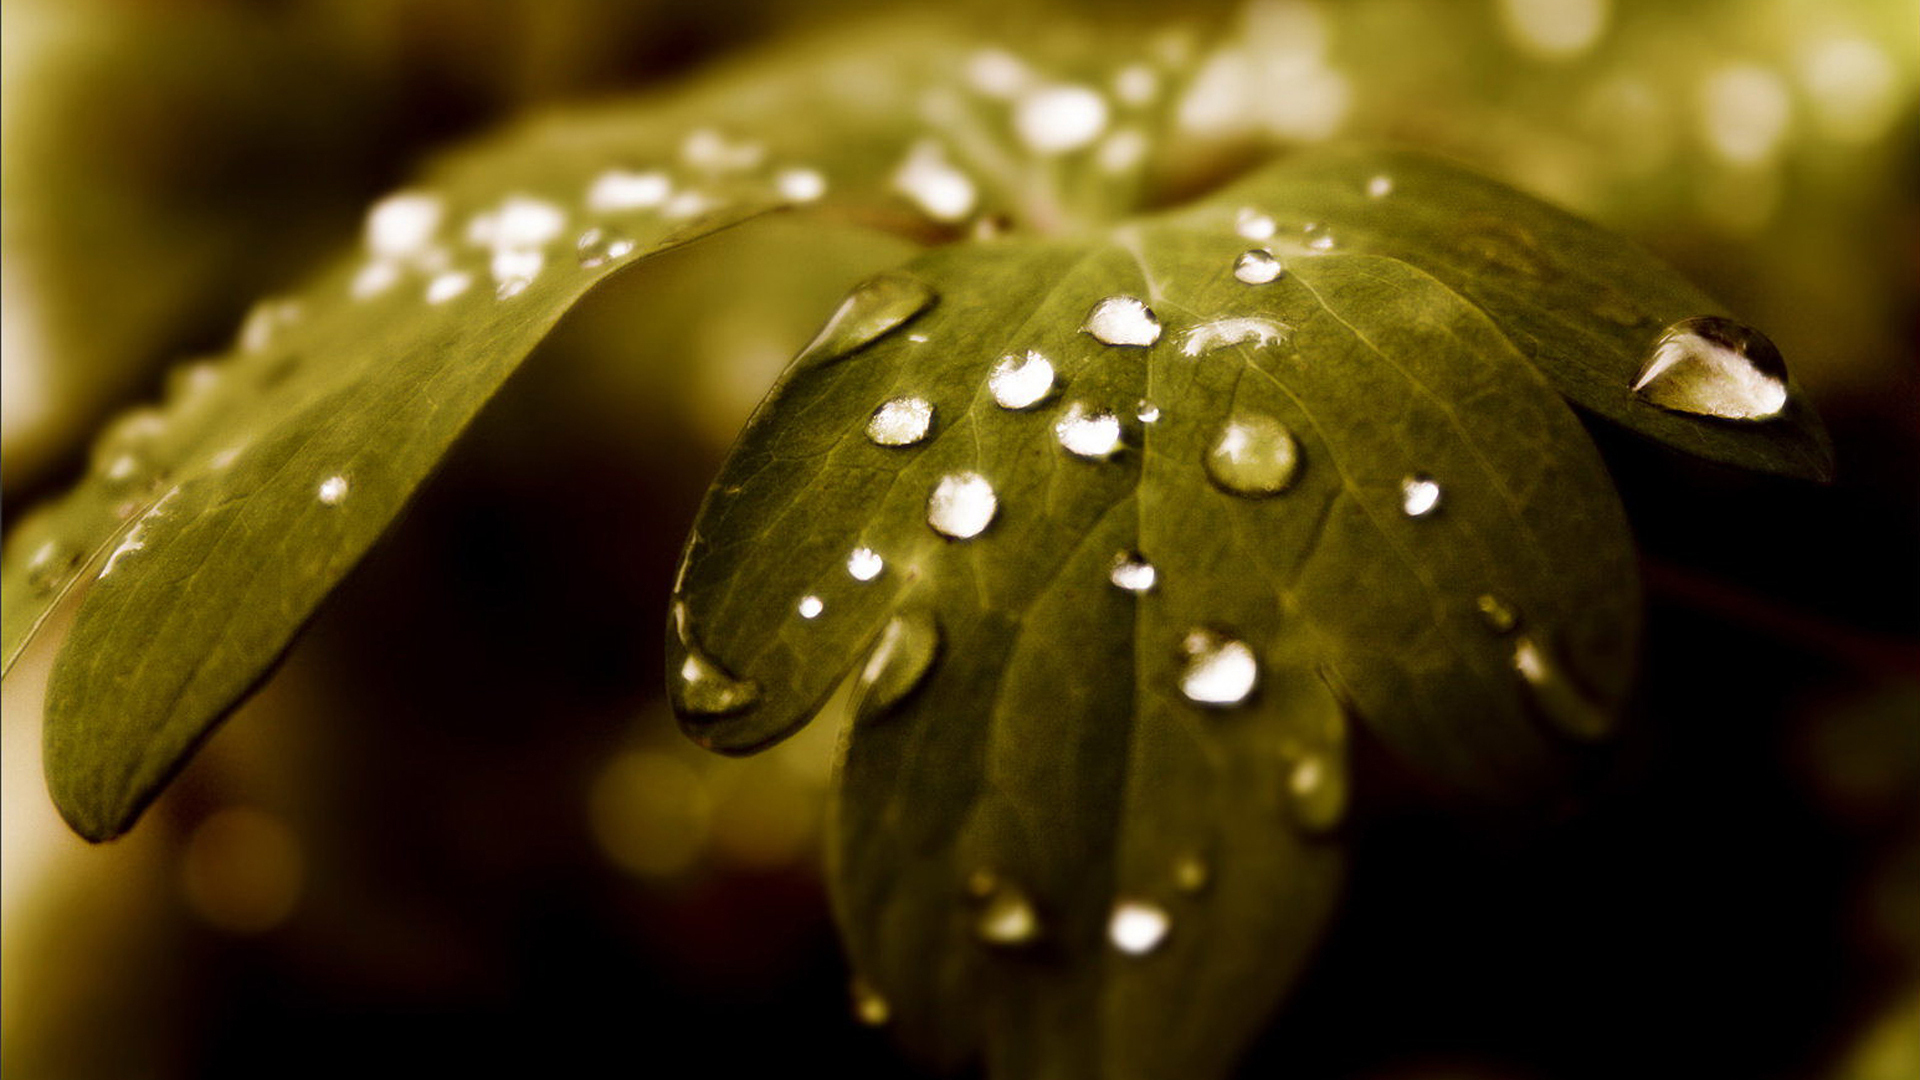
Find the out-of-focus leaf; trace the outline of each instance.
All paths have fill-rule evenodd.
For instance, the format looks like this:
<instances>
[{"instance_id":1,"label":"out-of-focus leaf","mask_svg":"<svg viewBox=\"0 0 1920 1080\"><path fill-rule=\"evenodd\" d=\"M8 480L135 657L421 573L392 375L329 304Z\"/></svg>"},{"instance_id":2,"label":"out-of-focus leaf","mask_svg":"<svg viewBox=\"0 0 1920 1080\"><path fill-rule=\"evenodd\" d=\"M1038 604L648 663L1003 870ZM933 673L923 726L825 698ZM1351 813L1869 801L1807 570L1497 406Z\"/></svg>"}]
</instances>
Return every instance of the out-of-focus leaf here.
<instances>
[{"instance_id":1,"label":"out-of-focus leaf","mask_svg":"<svg viewBox=\"0 0 1920 1080\"><path fill-rule=\"evenodd\" d=\"M1083 239L944 249L906 269L925 288L919 304L859 289L845 311L890 310L866 337L803 353L748 428L695 526L674 608L676 703L691 734L719 750L748 753L795 730L851 670L860 672L837 819L834 885L871 1015L889 1014L907 1041L947 1065L982 1055L996 1075L1215 1075L1225 1071L1298 973L1333 902L1343 859L1336 831L1351 793L1347 715L1440 785L1497 801L1549 796L1566 776L1567 742L1600 735L1628 687L1637 631L1637 575L1621 507L1596 451L1531 354L1514 308L1474 303L1418 262L1321 243L1319 230L1251 242L1245 207L1280 218L1335 201L1351 167L1417 170L1421 181L1395 198L1446 205L1445 167L1389 155L1327 163L1281 165L1200 206ZM1032 349L1058 371L1051 394L1024 409L997 402L990 372ZM984 530L949 517L941 530L943 481L973 476L996 500ZM1095 330L1152 344L1107 345L1082 328L1106 297L1143 299L1158 320ZM1277 279L1238 261L1249 248L1273 251L1287 266ZM1263 470L1259 450L1288 440L1294 472ZM1574 323L1595 318L1549 294L1534 304ZM1502 192L1514 218L1537 212L1522 195ZM1111 455L1098 451L1103 423L1123 433ZM920 403L932 408L923 438L908 421Z\"/></svg>"}]
</instances>

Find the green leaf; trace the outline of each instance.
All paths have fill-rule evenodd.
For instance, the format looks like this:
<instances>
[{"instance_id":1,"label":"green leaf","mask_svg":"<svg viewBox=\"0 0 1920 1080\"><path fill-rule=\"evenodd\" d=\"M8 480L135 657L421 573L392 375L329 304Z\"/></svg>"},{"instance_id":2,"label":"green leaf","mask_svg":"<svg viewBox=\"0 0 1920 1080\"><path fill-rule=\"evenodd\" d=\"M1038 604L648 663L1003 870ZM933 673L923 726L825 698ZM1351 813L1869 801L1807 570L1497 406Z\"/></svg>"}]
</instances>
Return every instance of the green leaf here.
<instances>
[{"instance_id":1,"label":"green leaf","mask_svg":"<svg viewBox=\"0 0 1920 1080\"><path fill-rule=\"evenodd\" d=\"M442 211L435 232L400 259L355 252L319 275L294 299L263 301L228 357L182 367L164 406L130 412L101 435L88 476L69 494L15 529L0 570L1 644L9 668L57 602L79 596L77 618L52 672L46 711L46 760L52 796L76 831L98 841L124 831L210 729L260 679L315 608L377 538L487 400L582 295L619 268L768 210L814 197L814 174L828 187L815 212L843 216L851 206L874 222L924 230L909 206L887 193L894 169L921 126L909 105L933 70L952 66L951 49L909 32L887 53L861 38L737 66L669 97L538 118L447 157L412 186ZM495 230L531 229L526 242L478 237L492 214ZM626 198L593 197L611 174ZM649 175L668 177L673 194L661 201Z\"/></svg>"},{"instance_id":2,"label":"green leaf","mask_svg":"<svg viewBox=\"0 0 1920 1080\"><path fill-rule=\"evenodd\" d=\"M1299 973L1335 901L1344 857L1338 831L1353 788L1348 717L1435 787L1467 799L1519 805L1554 797L1586 741L1605 734L1629 686L1638 630L1638 586L1630 535L1606 469L1526 331L1548 316L1585 326L1591 302L1477 303L1409 248L1389 258L1386 226L1365 245L1315 245L1318 230L1271 238L1288 272L1258 285L1236 275L1244 207L1305 223L1351 179L1388 166L1416 179L1394 198L1446 207L1448 167L1395 156L1336 158L1346 168L1309 183L1315 161L1281 164L1198 206L1084 238L941 249L907 267L926 294L898 318L804 353L762 406L709 495L681 566L670 667L682 723L706 746L750 753L803 725L850 672L858 672L832 849L838 909L869 1004L882 1000L905 1041L948 1066L980 1055L996 1075L1207 1076L1225 1071ZM1108 297L1144 299L1162 328L1150 345L1106 345L1082 328ZM1058 369L1054 393L1027 409L997 403L990 373L1032 349ZM965 500L943 505L943 480L984 479L997 500L984 528ZM899 277L851 297L841 325L871 306L902 312ZM1115 567L1138 553L1156 569L1150 591L1117 587ZM1633 364L1626 342L1598 333L1609 363ZM1096 451L1107 415L1124 435L1111 456ZM1538 212L1520 194L1504 192L1514 219ZM932 406L923 439L910 406ZM1248 657L1258 680L1242 698Z\"/></svg>"}]
</instances>

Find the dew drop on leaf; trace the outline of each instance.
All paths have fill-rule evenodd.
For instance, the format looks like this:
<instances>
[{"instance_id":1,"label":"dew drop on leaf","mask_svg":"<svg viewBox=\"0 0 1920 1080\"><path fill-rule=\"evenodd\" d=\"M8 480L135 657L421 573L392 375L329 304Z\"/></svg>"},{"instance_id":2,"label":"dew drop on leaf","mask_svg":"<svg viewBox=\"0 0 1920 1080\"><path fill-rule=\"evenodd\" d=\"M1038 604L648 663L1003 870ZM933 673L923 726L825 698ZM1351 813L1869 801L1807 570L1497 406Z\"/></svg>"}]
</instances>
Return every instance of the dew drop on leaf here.
<instances>
[{"instance_id":1,"label":"dew drop on leaf","mask_svg":"<svg viewBox=\"0 0 1920 1080\"><path fill-rule=\"evenodd\" d=\"M1035 350L1028 350L1023 357L1007 356L998 361L989 374L989 388L997 404L1006 409L1017 410L1027 409L1046 399L1054 391L1056 375L1053 365L1044 355Z\"/></svg>"},{"instance_id":2,"label":"dew drop on leaf","mask_svg":"<svg viewBox=\"0 0 1920 1080\"><path fill-rule=\"evenodd\" d=\"M893 190L904 196L926 215L938 222L955 225L972 214L978 199L977 187L971 177L949 162L939 143L924 139L914 146L892 177Z\"/></svg>"},{"instance_id":3,"label":"dew drop on leaf","mask_svg":"<svg viewBox=\"0 0 1920 1080\"><path fill-rule=\"evenodd\" d=\"M1143 594L1152 590L1157 582L1157 568L1140 553L1133 551L1122 551L1115 556L1110 570L1109 579L1114 586L1131 593Z\"/></svg>"},{"instance_id":4,"label":"dew drop on leaf","mask_svg":"<svg viewBox=\"0 0 1920 1080\"><path fill-rule=\"evenodd\" d=\"M934 410L931 403L922 398L907 396L887 400L877 407L870 417L866 427L866 432L870 440L879 446L900 447L913 445L925 439L930 429Z\"/></svg>"},{"instance_id":5,"label":"dew drop on leaf","mask_svg":"<svg viewBox=\"0 0 1920 1080\"><path fill-rule=\"evenodd\" d=\"M1093 460L1101 460L1111 457L1119 448L1123 434L1119 418L1112 412L1090 408L1079 402L1073 402L1064 409L1054 425L1056 438L1062 447L1076 456Z\"/></svg>"},{"instance_id":6,"label":"dew drop on leaf","mask_svg":"<svg viewBox=\"0 0 1920 1080\"><path fill-rule=\"evenodd\" d=\"M1232 494L1256 498L1276 495L1291 485L1298 471L1300 457L1297 442L1287 428L1276 419L1260 415L1231 417L1221 428L1210 446L1204 460L1207 475L1220 488Z\"/></svg>"},{"instance_id":7,"label":"dew drop on leaf","mask_svg":"<svg viewBox=\"0 0 1920 1080\"><path fill-rule=\"evenodd\" d=\"M1320 752L1307 752L1295 759L1288 773L1288 798L1295 819L1303 831L1316 834L1327 832L1337 826L1345 814L1348 801L1348 782L1344 771L1333 756Z\"/></svg>"},{"instance_id":8,"label":"dew drop on leaf","mask_svg":"<svg viewBox=\"0 0 1920 1080\"><path fill-rule=\"evenodd\" d=\"M979 535L990 523L997 512L998 500L990 483L978 473L963 471L943 476L929 496L927 512L929 525L942 535L956 539L967 539Z\"/></svg>"},{"instance_id":9,"label":"dew drop on leaf","mask_svg":"<svg viewBox=\"0 0 1920 1080\"><path fill-rule=\"evenodd\" d=\"M350 482L346 476L337 474L328 477L322 481L318 488L317 495L319 501L323 506L334 507L340 505L347 497L350 491Z\"/></svg>"},{"instance_id":10,"label":"dew drop on leaf","mask_svg":"<svg viewBox=\"0 0 1920 1080\"><path fill-rule=\"evenodd\" d=\"M1614 727L1614 716L1575 686L1551 651L1531 637L1522 635L1515 642L1511 663L1527 689L1529 699L1542 719L1562 734L1574 739L1586 741L1600 739L1610 734Z\"/></svg>"},{"instance_id":11,"label":"dew drop on leaf","mask_svg":"<svg viewBox=\"0 0 1920 1080\"><path fill-rule=\"evenodd\" d=\"M864 582L874 580L884 569L884 560L880 554L870 548L862 546L854 549L849 555L847 563L848 574L856 580Z\"/></svg>"},{"instance_id":12,"label":"dew drop on leaf","mask_svg":"<svg viewBox=\"0 0 1920 1080\"><path fill-rule=\"evenodd\" d=\"M1111 346L1150 346L1161 336L1161 324L1151 309L1143 301L1131 296L1117 295L1102 299L1089 311L1082 329L1103 344Z\"/></svg>"},{"instance_id":13,"label":"dew drop on leaf","mask_svg":"<svg viewBox=\"0 0 1920 1080\"><path fill-rule=\"evenodd\" d=\"M597 213L618 213L660 207L671 194L671 182L665 173L657 170L633 171L616 168L601 173L592 181L585 198L587 209Z\"/></svg>"},{"instance_id":14,"label":"dew drop on leaf","mask_svg":"<svg viewBox=\"0 0 1920 1080\"><path fill-rule=\"evenodd\" d=\"M1235 227L1237 234L1243 238L1254 241L1265 241L1271 239L1277 231L1276 223L1272 217L1251 207L1243 207L1237 212Z\"/></svg>"},{"instance_id":15,"label":"dew drop on leaf","mask_svg":"<svg viewBox=\"0 0 1920 1080\"><path fill-rule=\"evenodd\" d=\"M1198 628L1189 632L1181 645L1186 661L1180 676L1180 688L1183 695L1197 704L1227 706L1240 704L1253 692L1258 680L1258 665L1251 647L1244 642L1210 629Z\"/></svg>"},{"instance_id":16,"label":"dew drop on leaf","mask_svg":"<svg viewBox=\"0 0 1920 1080\"><path fill-rule=\"evenodd\" d=\"M472 275L462 271L448 271L435 276L430 281L425 292L426 303L437 305L451 300L465 293L472 284Z\"/></svg>"},{"instance_id":17,"label":"dew drop on leaf","mask_svg":"<svg viewBox=\"0 0 1920 1080\"><path fill-rule=\"evenodd\" d=\"M933 666L941 642L938 626L930 613L917 610L896 615L885 626L859 674L855 692L856 716L863 721L878 718L898 704L923 681Z\"/></svg>"},{"instance_id":18,"label":"dew drop on leaf","mask_svg":"<svg viewBox=\"0 0 1920 1080\"><path fill-rule=\"evenodd\" d=\"M934 303L938 294L920 279L904 273L890 272L868 279L853 290L796 360L797 365L821 364L842 358L872 343L909 321Z\"/></svg>"},{"instance_id":19,"label":"dew drop on leaf","mask_svg":"<svg viewBox=\"0 0 1920 1080\"><path fill-rule=\"evenodd\" d=\"M576 242L576 254L579 264L584 268L597 268L631 254L635 249L635 242L622 232L605 226L594 226L581 233Z\"/></svg>"},{"instance_id":20,"label":"dew drop on leaf","mask_svg":"<svg viewBox=\"0 0 1920 1080\"><path fill-rule=\"evenodd\" d=\"M1290 341L1291 329L1283 323L1259 316L1241 316L1212 320L1191 326L1182 334L1181 351L1186 356L1197 357L1232 346L1246 344L1261 348Z\"/></svg>"},{"instance_id":21,"label":"dew drop on leaf","mask_svg":"<svg viewBox=\"0 0 1920 1080\"><path fill-rule=\"evenodd\" d=\"M1158 405L1150 400L1142 399L1136 405L1136 417L1140 422L1149 424L1157 422L1161 416L1161 411Z\"/></svg>"},{"instance_id":22,"label":"dew drop on leaf","mask_svg":"<svg viewBox=\"0 0 1920 1080\"><path fill-rule=\"evenodd\" d=\"M369 208L364 229L364 241L370 253L381 260L401 260L415 257L431 244L440 226L445 210L443 199L426 192L404 191L384 197Z\"/></svg>"},{"instance_id":23,"label":"dew drop on leaf","mask_svg":"<svg viewBox=\"0 0 1920 1080\"><path fill-rule=\"evenodd\" d=\"M79 569L81 554L79 550L67 547L54 540L48 540L35 549L26 566L26 580L34 592L43 595L53 591Z\"/></svg>"},{"instance_id":24,"label":"dew drop on leaf","mask_svg":"<svg viewBox=\"0 0 1920 1080\"><path fill-rule=\"evenodd\" d=\"M999 947L1018 947L1033 943L1040 935L1040 921L1037 911L1023 890L1009 883L999 882L989 891L975 921L975 933L982 942Z\"/></svg>"},{"instance_id":25,"label":"dew drop on leaf","mask_svg":"<svg viewBox=\"0 0 1920 1080\"><path fill-rule=\"evenodd\" d=\"M1109 108L1104 96L1085 86L1062 84L1038 88L1026 94L1016 103L1013 118L1015 132L1028 149L1038 154L1053 155L1079 150L1093 143L1104 131L1108 122Z\"/></svg>"},{"instance_id":26,"label":"dew drop on leaf","mask_svg":"<svg viewBox=\"0 0 1920 1080\"><path fill-rule=\"evenodd\" d=\"M1664 409L1729 420L1758 421L1777 417L1787 404L1786 366L1774 343L1758 331L1730 319L1709 316L1685 319L1666 328L1631 386L1634 393Z\"/></svg>"},{"instance_id":27,"label":"dew drop on leaf","mask_svg":"<svg viewBox=\"0 0 1920 1080\"><path fill-rule=\"evenodd\" d=\"M1252 249L1244 252L1236 258L1233 269L1234 277L1240 282L1251 285L1266 284L1279 279L1285 272L1283 262L1265 249Z\"/></svg>"},{"instance_id":28,"label":"dew drop on leaf","mask_svg":"<svg viewBox=\"0 0 1920 1080\"><path fill-rule=\"evenodd\" d=\"M1482 622L1491 632L1502 635L1511 632L1518 624L1518 616L1511 606L1494 594L1481 594L1476 600L1476 608Z\"/></svg>"},{"instance_id":29,"label":"dew drop on leaf","mask_svg":"<svg viewBox=\"0 0 1920 1080\"><path fill-rule=\"evenodd\" d=\"M1171 921L1166 911L1157 904L1141 900L1122 900L1115 904L1108 922L1108 938L1115 949L1129 956L1144 956L1152 952L1162 944L1171 929Z\"/></svg>"},{"instance_id":30,"label":"dew drop on leaf","mask_svg":"<svg viewBox=\"0 0 1920 1080\"><path fill-rule=\"evenodd\" d=\"M817 595L807 595L800 600L796 606L797 613L804 619L812 620L817 618L823 613L825 605L823 600Z\"/></svg>"},{"instance_id":31,"label":"dew drop on leaf","mask_svg":"<svg viewBox=\"0 0 1920 1080\"><path fill-rule=\"evenodd\" d=\"M1370 198L1379 199L1388 196L1394 189L1393 179L1383 173L1370 178L1366 185L1366 193Z\"/></svg>"},{"instance_id":32,"label":"dew drop on leaf","mask_svg":"<svg viewBox=\"0 0 1920 1080\"><path fill-rule=\"evenodd\" d=\"M1316 251L1324 252L1333 250L1336 245L1335 238L1325 225L1320 223L1309 223L1303 227L1303 234L1307 248Z\"/></svg>"},{"instance_id":33,"label":"dew drop on leaf","mask_svg":"<svg viewBox=\"0 0 1920 1080\"><path fill-rule=\"evenodd\" d=\"M1430 516L1438 509L1442 496L1442 490L1439 484L1431 478L1418 474L1405 477L1401 483L1401 508L1406 517L1418 519Z\"/></svg>"},{"instance_id":34,"label":"dew drop on leaf","mask_svg":"<svg viewBox=\"0 0 1920 1080\"><path fill-rule=\"evenodd\" d=\"M681 659L670 675L670 691L676 710L686 714L700 716L722 716L740 712L755 706L760 698L760 690L756 682L736 678L703 651L693 638L688 625L689 619L685 603L677 600L672 609Z\"/></svg>"},{"instance_id":35,"label":"dew drop on leaf","mask_svg":"<svg viewBox=\"0 0 1920 1080\"><path fill-rule=\"evenodd\" d=\"M824 196L828 187L826 177L819 170L803 167L794 167L781 170L775 177L775 186L781 198L791 203L802 204L816 201Z\"/></svg>"}]
</instances>

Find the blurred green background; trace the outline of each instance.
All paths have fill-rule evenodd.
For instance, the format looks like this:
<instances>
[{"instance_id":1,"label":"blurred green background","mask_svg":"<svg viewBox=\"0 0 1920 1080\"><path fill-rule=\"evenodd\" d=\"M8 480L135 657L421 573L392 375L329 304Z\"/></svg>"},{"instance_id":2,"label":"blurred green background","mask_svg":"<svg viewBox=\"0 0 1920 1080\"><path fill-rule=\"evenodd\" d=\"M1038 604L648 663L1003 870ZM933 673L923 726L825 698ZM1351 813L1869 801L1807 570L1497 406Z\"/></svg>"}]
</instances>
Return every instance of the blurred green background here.
<instances>
[{"instance_id":1,"label":"blurred green background","mask_svg":"<svg viewBox=\"0 0 1920 1080\"><path fill-rule=\"evenodd\" d=\"M1193 72L1186 130L1247 154L1342 138L1384 139L1443 151L1637 238L1772 336L1834 430L1841 478L1821 489L1689 463L1596 425L1647 552L1650 620L1644 685L1629 734L1564 821L1500 830L1385 805L1361 817L1352 899L1323 956L1246 1070L1335 1077L1920 1076L1920 5L1910 0L1350 0L1179 5ZM131 838L93 850L63 831L39 781L37 698L50 650L32 652L5 686L0 1068L13 1077L233 1076L420 1067L501 1074L668 1068L682 1051L719 1076L822 1060L844 1075L901 1075L885 1037L854 1024L816 860L833 733L826 724L752 761L710 758L681 740L661 699L661 630L675 556L708 478L759 395L851 283L914 252L910 241L854 226L775 217L623 273L567 320L301 640L278 676L227 725ZM11 0L4 8L1 484L8 521L81 471L89 436L114 409L155 396L170 365L224 347L245 311L354 237L363 208L433 149L528 109L657 88L714 59L875 16L876 3L319 0ZM1150 28L1167 14L1145 4L970 4L955 14L1015 47L1055 18Z\"/></svg>"}]
</instances>

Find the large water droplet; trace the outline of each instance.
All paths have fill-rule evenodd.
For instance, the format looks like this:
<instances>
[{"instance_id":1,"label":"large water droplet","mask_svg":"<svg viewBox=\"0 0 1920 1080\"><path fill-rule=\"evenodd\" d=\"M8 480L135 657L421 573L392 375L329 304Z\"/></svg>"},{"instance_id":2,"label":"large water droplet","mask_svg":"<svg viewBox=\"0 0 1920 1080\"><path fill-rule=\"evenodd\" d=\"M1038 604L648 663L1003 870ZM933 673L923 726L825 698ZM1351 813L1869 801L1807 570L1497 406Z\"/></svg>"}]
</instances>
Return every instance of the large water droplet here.
<instances>
[{"instance_id":1,"label":"large water droplet","mask_svg":"<svg viewBox=\"0 0 1920 1080\"><path fill-rule=\"evenodd\" d=\"M1198 628L1189 632L1181 647L1187 659L1180 677L1180 689L1184 696L1197 704L1226 706L1240 704L1253 692L1258 680L1258 665L1251 647L1244 642L1210 629Z\"/></svg>"},{"instance_id":2,"label":"large water droplet","mask_svg":"<svg viewBox=\"0 0 1920 1080\"><path fill-rule=\"evenodd\" d=\"M925 439L930 430L934 409L931 403L922 398L904 396L887 400L877 407L870 417L866 429L868 437L877 445L892 447L910 446Z\"/></svg>"},{"instance_id":3,"label":"large water droplet","mask_svg":"<svg viewBox=\"0 0 1920 1080\"><path fill-rule=\"evenodd\" d=\"M1285 324L1258 315L1217 319L1197 324L1187 329L1182 335L1181 350L1185 356L1196 357L1235 345L1250 344L1257 349L1289 341L1292 329Z\"/></svg>"},{"instance_id":4,"label":"large water droplet","mask_svg":"<svg viewBox=\"0 0 1920 1080\"><path fill-rule=\"evenodd\" d=\"M1297 442L1285 426L1276 419L1267 416L1251 415L1231 418L1221 428L1203 460L1207 474L1222 489L1233 494L1257 498L1274 495L1289 487L1297 473L1300 458Z\"/></svg>"},{"instance_id":5,"label":"large water droplet","mask_svg":"<svg viewBox=\"0 0 1920 1080\"><path fill-rule=\"evenodd\" d=\"M1009 355L998 361L989 374L989 388L997 404L1004 408L1018 410L1029 408L1046 399L1054 390L1056 378L1055 369L1049 360L1038 351L1028 349L1023 358Z\"/></svg>"},{"instance_id":6,"label":"large water droplet","mask_svg":"<svg viewBox=\"0 0 1920 1080\"><path fill-rule=\"evenodd\" d=\"M1593 701L1572 682L1550 649L1535 641L1533 637L1524 635L1516 639L1512 659L1513 668L1521 676L1530 700L1541 717L1562 734L1578 740L1594 740L1610 735L1614 727L1614 718L1611 712Z\"/></svg>"},{"instance_id":7,"label":"large water droplet","mask_svg":"<svg viewBox=\"0 0 1920 1080\"><path fill-rule=\"evenodd\" d=\"M1402 511L1407 517L1416 519L1430 516L1440 507L1442 490L1439 484L1431 478L1417 474L1404 477L1401 483Z\"/></svg>"},{"instance_id":8,"label":"large water droplet","mask_svg":"<svg viewBox=\"0 0 1920 1080\"><path fill-rule=\"evenodd\" d=\"M1142 301L1131 296L1117 295L1102 299L1089 311L1082 329L1104 344L1112 346L1151 346L1161 335L1161 324L1151 309Z\"/></svg>"},{"instance_id":9,"label":"large water droplet","mask_svg":"<svg viewBox=\"0 0 1920 1080\"><path fill-rule=\"evenodd\" d=\"M1053 155L1079 150L1093 143L1105 130L1109 116L1109 108L1104 96L1088 87L1062 84L1039 88L1022 96L1016 105L1013 118L1015 131L1028 148L1038 154Z\"/></svg>"},{"instance_id":10,"label":"large water droplet","mask_svg":"<svg viewBox=\"0 0 1920 1080\"><path fill-rule=\"evenodd\" d=\"M916 610L895 615L882 631L857 680L855 696L857 718L863 721L876 719L892 709L920 685L932 668L940 647L939 627L930 613Z\"/></svg>"},{"instance_id":11,"label":"large water droplet","mask_svg":"<svg viewBox=\"0 0 1920 1080\"><path fill-rule=\"evenodd\" d=\"M910 320L935 302L938 294L920 279L904 273L890 272L868 279L851 292L797 359L795 364L806 365L821 364L842 358L872 343Z\"/></svg>"},{"instance_id":12,"label":"large water droplet","mask_svg":"<svg viewBox=\"0 0 1920 1080\"><path fill-rule=\"evenodd\" d=\"M963 471L946 475L937 484L928 499L928 523L938 532L953 539L966 539L979 535L991 522L997 511L998 501L990 483L978 473Z\"/></svg>"},{"instance_id":13,"label":"large water droplet","mask_svg":"<svg viewBox=\"0 0 1920 1080\"><path fill-rule=\"evenodd\" d=\"M1245 284L1254 285L1270 283L1284 275L1285 269L1280 259L1264 249L1252 249L1244 252L1236 258L1233 269L1235 278Z\"/></svg>"},{"instance_id":14,"label":"large water droplet","mask_svg":"<svg viewBox=\"0 0 1920 1080\"><path fill-rule=\"evenodd\" d=\"M1112 456L1119 448L1123 433L1119 418L1110 411L1094 409L1075 401L1064 409L1054 425L1055 435L1061 446L1069 452L1082 458L1101 460Z\"/></svg>"},{"instance_id":15,"label":"large water droplet","mask_svg":"<svg viewBox=\"0 0 1920 1080\"><path fill-rule=\"evenodd\" d=\"M1154 951L1163 943L1171 928L1171 921L1166 911L1158 905L1145 900L1121 900L1114 905L1108 924L1108 936L1111 943L1118 951L1130 956L1144 956Z\"/></svg>"},{"instance_id":16,"label":"large water droplet","mask_svg":"<svg viewBox=\"0 0 1920 1080\"><path fill-rule=\"evenodd\" d=\"M871 548L862 546L854 549L848 557L847 566L848 574L857 580L864 582L874 580L884 569L885 563L883 557Z\"/></svg>"},{"instance_id":17,"label":"large water droplet","mask_svg":"<svg viewBox=\"0 0 1920 1080\"><path fill-rule=\"evenodd\" d=\"M1295 820L1308 833L1323 833L1335 828L1345 816L1349 797L1349 786L1345 771L1338 759L1329 753L1310 751L1300 755L1292 763L1287 779L1289 800Z\"/></svg>"},{"instance_id":18,"label":"large water droplet","mask_svg":"<svg viewBox=\"0 0 1920 1080\"><path fill-rule=\"evenodd\" d=\"M1111 583L1122 590L1138 594L1143 594L1152 590L1157 582L1157 570L1153 564L1138 552L1124 551L1115 556L1109 575Z\"/></svg>"},{"instance_id":19,"label":"large water droplet","mask_svg":"<svg viewBox=\"0 0 1920 1080\"><path fill-rule=\"evenodd\" d=\"M850 1002L853 1015L858 1022L869 1027L879 1027L888 1023L891 1017L891 1009L888 1000L863 979L856 977L850 986Z\"/></svg>"},{"instance_id":20,"label":"large water droplet","mask_svg":"<svg viewBox=\"0 0 1920 1080\"><path fill-rule=\"evenodd\" d=\"M317 497L322 506L335 507L344 502L350 491L350 481L346 476L337 474L325 478L320 484L317 490Z\"/></svg>"},{"instance_id":21,"label":"large water droplet","mask_svg":"<svg viewBox=\"0 0 1920 1080\"><path fill-rule=\"evenodd\" d=\"M676 710L684 714L707 717L728 715L749 709L759 702L760 690L756 682L735 677L700 648L691 635L685 602L676 601L673 610L677 646L681 655L670 676L670 692Z\"/></svg>"},{"instance_id":22,"label":"large water droplet","mask_svg":"<svg viewBox=\"0 0 1920 1080\"><path fill-rule=\"evenodd\" d=\"M1001 881L990 891L975 920L975 932L983 943L1000 947L1018 947L1033 943L1040 935L1040 921L1036 909L1024 892L1015 886Z\"/></svg>"},{"instance_id":23,"label":"large water droplet","mask_svg":"<svg viewBox=\"0 0 1920 1080\"><path fill-rule=\"evenodd\" d=\"M635 250L635 240L618 230L603 226L595 226L584 231L576 240L576 253L579 264L584 268L594 269L625 257Z\"/></svg>"},{"instance_id":24,"label":"large water droplet","mask_svg":"<svg viewBox=\"0 0 1920 1080\"><path fill-rule=\"evenodd\" d=\"M1785 362L1772 342L1758 331L1721 316L1683 319L1667 328L1654 345L1649 357L1631 386L1634 392L1653 404L1669 410L1730 420L1759 421L1778 416L1788 401Z\"/></svg>"},{"instance_id":25,"label":"large water droplet","mask_svg":"<svg viewBox=\"0 0 1920 1080\"><path fill-rule=\"evenodd\" d=\"M1494 594L1481 594L1476 600L1476 608L1483 624L1495 634L1505 634L1511 632L1518 624L1518 616L1511 606Z\"/></svg>"}]
</instances>

